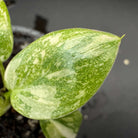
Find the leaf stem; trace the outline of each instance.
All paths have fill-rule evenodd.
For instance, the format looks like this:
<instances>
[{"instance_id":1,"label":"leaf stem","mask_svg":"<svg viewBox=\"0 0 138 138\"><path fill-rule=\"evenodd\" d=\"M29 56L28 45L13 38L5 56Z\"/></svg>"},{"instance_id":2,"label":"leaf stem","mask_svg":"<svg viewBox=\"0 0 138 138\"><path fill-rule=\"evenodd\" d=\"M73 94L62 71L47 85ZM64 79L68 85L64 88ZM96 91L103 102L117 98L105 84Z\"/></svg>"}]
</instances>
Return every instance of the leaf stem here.
<instances>
[{"instance_id":1,"label":"leaf stem","mask_svg":"<svg viewBox=\"0 0 138 138\"><path fill-rule=\"evenodd\" d=\"M10 100L10 96L11 92L9 90L8 92L2 93L0 93L0 116L1 116L6 112L7 112L11 105Z\"/></svg>"},{"instance_id":2,"label":"leaf stem","mask_svg":"<svg viewBox=\"0 0 138 138\"><path fill-rule=\"evenodd\" d=\"M4 76L5 70L2 62L0 60L0 72L2 79L4 87L5 89Z\"/></svg>"}]
</instances>

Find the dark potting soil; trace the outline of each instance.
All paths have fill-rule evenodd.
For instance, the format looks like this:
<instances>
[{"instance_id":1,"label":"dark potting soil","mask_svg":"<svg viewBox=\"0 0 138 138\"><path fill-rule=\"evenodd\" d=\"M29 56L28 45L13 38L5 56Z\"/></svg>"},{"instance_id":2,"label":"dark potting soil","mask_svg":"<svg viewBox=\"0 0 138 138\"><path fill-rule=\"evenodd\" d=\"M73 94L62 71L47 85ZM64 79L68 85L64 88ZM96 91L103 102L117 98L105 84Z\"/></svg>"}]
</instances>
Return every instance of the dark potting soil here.
<instances>
[{"instance_id":1,"label":"dark potting soil","mask_svg":"<svg viewBox=\"0 0 138 138\"><path fill-rule=\"evenodd\" d=\"M44 138L44 136L41 130L39 123L39 121L35 120L33 120L26 118L19 114L12 108L10 108L10 110L1 117L0 118L0 138ZM15 32L14 35L14 49L11 56L4 64L5 68L11 59L21 50L24 45L27 45L33 41L34 41L34 38L31 36L22 34L18 32ZM1 75L0 78L0 88L2 88L2 84Z\"/></svg>"}]
</instances>

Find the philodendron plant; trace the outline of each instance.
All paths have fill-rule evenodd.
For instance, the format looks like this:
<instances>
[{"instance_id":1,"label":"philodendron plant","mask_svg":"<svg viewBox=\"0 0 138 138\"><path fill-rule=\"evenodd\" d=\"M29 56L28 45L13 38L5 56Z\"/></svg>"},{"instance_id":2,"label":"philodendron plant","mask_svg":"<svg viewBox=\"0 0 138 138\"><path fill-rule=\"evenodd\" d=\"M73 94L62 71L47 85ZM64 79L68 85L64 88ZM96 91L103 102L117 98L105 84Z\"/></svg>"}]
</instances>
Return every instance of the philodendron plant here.
<instances>
[{"instance_id":1,"label":"philodendron plant","mask_svg":"<svg viewBox=\"0 0 138 138\"><path fill-rule=\"evenodd\" d=\"M13 36L10 22L10 18L7 9L3 0L0 0L0 71L3 82L3 88L0 89L0 116L2 116L11 106L18 112L24 116L33 119L40 120L40 125L45 136L49 138L59 138L63 137L68 138L75 138L81 122L82 118L81 113L77 110L83 105L94 95L101 85L111 69L116 57L119 47L121 40L121 38L115 35L108 33L94 30L79 28L68 29L52 32L43 36L37 40L32 43L16 55L10 62L5 71L3 64L4 61L8 59L12 51L13 47Z\"/></svg>"}]
</instances>

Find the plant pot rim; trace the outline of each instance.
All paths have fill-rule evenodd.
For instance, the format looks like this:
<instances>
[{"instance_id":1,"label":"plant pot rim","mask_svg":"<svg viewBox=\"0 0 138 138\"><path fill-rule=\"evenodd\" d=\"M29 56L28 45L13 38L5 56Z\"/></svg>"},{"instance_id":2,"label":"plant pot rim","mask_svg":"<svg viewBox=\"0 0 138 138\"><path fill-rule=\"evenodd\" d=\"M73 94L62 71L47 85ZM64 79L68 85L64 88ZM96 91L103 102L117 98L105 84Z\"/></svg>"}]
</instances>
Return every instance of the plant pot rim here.
<instances>
[{"instance_id":1,"label":"plant pot rim","mask_svg":"<svg viewBox=\"0 0 138 138\"><path fill-rule=\"evenodd\" d=\"M44 35L44 34L38 31L27 27L16 25L12 25L12 28L13 32L17 32L22 34L25 35L30 35L35 39L36 39Z\"/></svg>"}]
</instances>

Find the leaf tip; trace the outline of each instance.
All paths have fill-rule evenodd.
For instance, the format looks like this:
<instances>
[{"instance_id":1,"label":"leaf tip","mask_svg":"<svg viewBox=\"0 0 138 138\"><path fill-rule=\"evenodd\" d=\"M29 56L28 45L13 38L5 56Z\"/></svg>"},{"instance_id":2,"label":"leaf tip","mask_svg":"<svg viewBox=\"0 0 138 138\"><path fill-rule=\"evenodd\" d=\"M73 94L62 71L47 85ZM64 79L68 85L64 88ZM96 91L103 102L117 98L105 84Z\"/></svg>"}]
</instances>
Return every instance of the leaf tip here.
<instances>
[{"instance_id":1,"label":"leaf tip","mask_svg":"<svg viewBox=\"0 0 138 138\"><path fill-rule=\"evenodd\" d=\"M122 40L125 36L127 34L123 34L120 38Z\"/></svg>"}]
</instances>

